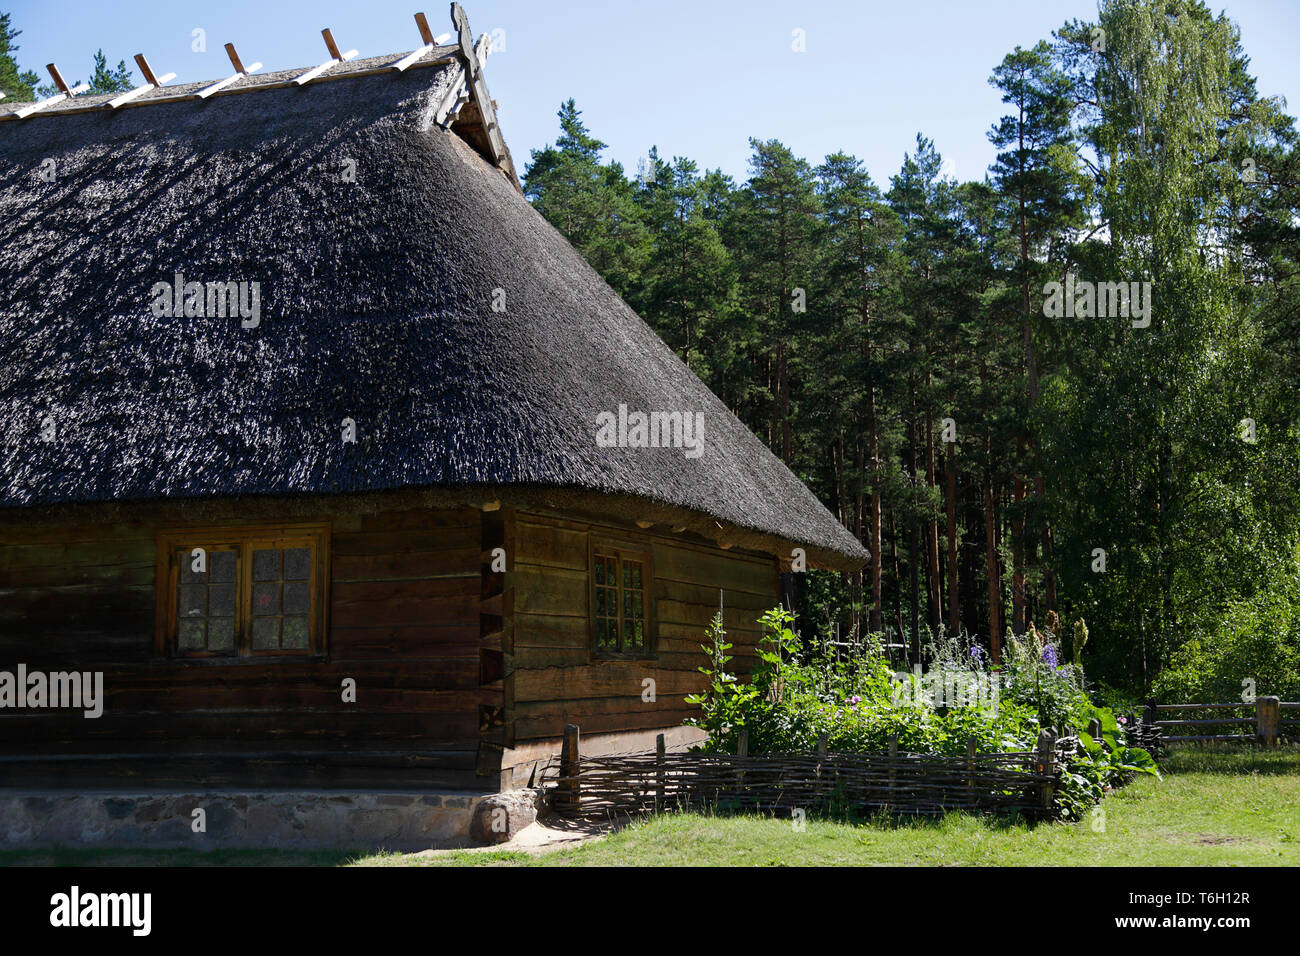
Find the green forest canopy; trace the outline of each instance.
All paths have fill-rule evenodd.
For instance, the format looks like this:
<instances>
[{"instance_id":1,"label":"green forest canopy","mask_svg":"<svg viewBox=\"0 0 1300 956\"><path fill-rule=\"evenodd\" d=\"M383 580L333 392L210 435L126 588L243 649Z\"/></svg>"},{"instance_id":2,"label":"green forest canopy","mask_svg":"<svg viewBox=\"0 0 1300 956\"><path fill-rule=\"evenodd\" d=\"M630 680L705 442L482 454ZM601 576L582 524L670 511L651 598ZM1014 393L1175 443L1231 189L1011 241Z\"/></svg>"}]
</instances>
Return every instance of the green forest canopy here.
<instances>
[{"instance_id":1,"label":"green forest canopy","mask_svg":"<svg viewBox=\"0 0 1300 956\"><path fill-rule=\"evenodd\" d=\"M1056 622L1058 638L1086 619L1089 673L1119 688L1239 696L1242 679L1258 680L1259 692L1300 692L1300 596L1295 585L1300 531L1296 261L1300 168L1295 125L1279 98L1259 95L1235 26L1197 0L1103 0L1097 22L1070 21L1035 47L1010 51L989 77L1007 106L988 133L998 156L982 182L944 179L937 146L922 134L887 184L878 184L855 157L836 152L814 165L775 140L752 139L749 178L743 183L653 150L634 176L600 158L604 145L585 127L573 99L560 108L561 137L533 154L524 185L531 201L740 417L807 483L874 556L860 575L809 576L800 591L804 627L897 635L912 645L925 630L984 634L996 655L1004 633ZM1264 644L1246 662L1241 640Z\"/></svg>"}]
</instances>

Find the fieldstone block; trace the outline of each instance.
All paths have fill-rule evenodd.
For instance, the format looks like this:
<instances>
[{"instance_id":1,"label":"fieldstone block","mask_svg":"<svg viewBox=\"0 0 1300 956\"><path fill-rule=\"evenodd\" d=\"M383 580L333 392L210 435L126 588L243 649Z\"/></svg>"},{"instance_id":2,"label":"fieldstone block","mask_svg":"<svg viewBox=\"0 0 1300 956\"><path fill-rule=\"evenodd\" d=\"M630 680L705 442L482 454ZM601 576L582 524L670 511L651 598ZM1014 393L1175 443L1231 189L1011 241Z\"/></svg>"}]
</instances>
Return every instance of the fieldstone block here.
<instances>
[{"instance_id":1,"label":"fieldstone block","mask_svg":"<svg viewBox=\"0 0 1300 956\"><path fill-rule=\"evenodd\" d=\"M533 790L521 789L488 796L483 799L475 809L470 828L470 837L474 842L482 844L505 843L537 819L537 793Z\"/></svg>"}]
</instances>

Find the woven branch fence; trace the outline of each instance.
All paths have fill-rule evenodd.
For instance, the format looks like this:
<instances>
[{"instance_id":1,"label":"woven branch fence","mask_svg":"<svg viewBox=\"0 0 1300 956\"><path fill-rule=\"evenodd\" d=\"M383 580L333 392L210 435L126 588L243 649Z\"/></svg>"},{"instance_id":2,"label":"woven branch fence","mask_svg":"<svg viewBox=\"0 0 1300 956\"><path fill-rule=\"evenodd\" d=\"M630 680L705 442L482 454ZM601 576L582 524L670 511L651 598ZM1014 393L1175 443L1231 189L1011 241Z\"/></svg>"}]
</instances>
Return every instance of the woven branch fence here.
<instances>
[{"instance_id":1,"label":"woven branch fence","mask_svg":"<svg viewBox=\"0 0 1300 956\"><path fill-rule=\"evenodd\" d=\"M554 811L571 818L600 819L667 809L704 808L730 810L830 809L844 811L931 815L954 811L1017 812L1030 819L1056 819L1060 814L1054 798L1065 762L1079 744L1076 737L1057 739L1044 732L1036 751L978 754L973 739L966 756L948 757L892 753L828 753L808 754L746 754L664 753L662 747L654 754L578 757L578 727L566 727L565 745L552 794Z\"/></svg>"}]
</instances>

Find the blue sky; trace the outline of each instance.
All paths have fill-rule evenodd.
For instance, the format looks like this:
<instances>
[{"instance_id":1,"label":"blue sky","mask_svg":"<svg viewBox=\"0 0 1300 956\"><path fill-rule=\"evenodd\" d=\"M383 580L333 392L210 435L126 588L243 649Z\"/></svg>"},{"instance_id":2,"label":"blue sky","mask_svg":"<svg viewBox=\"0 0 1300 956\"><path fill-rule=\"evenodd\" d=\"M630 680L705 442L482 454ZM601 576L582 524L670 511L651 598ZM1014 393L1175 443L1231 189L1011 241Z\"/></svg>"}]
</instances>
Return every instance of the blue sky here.
<instances>
[{"instance_id":1,"label":"blue sky","mask_svg":"<svg viewBox=\"0 0 1300 956\"><path fill-rule=\"evenodd\" d=\"M652 144L666 157L685 155L744 179L751 136L780 139L814 162L838 148L863 158L876 180L885 185L920 130L932 139L961 179L980 179L994 154L985 134L1003 111L998 95L986 82L994 66L1018 44L1028 47L1068 19L1092 19L1096 0L891 0L884 2L657 0L582 2L523 0L464 0L475 34L503 30L506 50L492 54L486 73L504 132L522 172L530 150L555 139L559 102L572 95L593 132L611 146L607 154L632 170ZM179 82L224 76L231 71L222 44L233 40L245 62L260 61L266 71L311 65L326 57L319 29L330 26L343 49L357 48L363 56L411 49L420 42L411 14L423 8L437 34L451 29L447 5L439 0L357 0L182 2L175 0L0 0L18 30L19 64L45 75L44 64L54 60L69 80L86 78L94 51L102 47L112 63L144 51L157 72L175 71ZM1261 93L1300 97L1300 61L1293 48L1300 31L1300 0L1230 0L1212 5L1238 23ZM207 53L192 52L192 30L206 30ZM792 51L792 30L804 30L806 53Z\"/></svg>"}]
</instances>

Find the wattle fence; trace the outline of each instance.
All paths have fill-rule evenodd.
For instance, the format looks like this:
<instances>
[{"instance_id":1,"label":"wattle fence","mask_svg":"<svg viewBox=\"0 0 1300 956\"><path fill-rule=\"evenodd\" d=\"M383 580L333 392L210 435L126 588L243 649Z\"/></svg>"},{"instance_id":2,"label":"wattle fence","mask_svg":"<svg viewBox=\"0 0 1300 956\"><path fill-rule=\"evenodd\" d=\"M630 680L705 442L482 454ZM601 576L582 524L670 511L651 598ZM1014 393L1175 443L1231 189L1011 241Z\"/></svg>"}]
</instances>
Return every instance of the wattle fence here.
<instances>
[{"instance_id":1,"label":"wattle fence","mask_svg":"<svg viewBox=\"0 0 1300 956\"><path fill-rule=\"evenodd\" d=\"M661 734L656 753L579 757L579 727L567 726L557 777L551 778L553 809L570 818L599 819L672 808L769 811L829 809L867 814L875 812L930 815L953 811L1016 812L1031 820L1058 818L1055 796L1066 761L1078 746L1078 738L1041 734L1036 751L977 754L977 741L971 740L966 756L950 757L898 753L895 740L888 753L829 753L824 738L817 754L745 754L741 754L665 753Z\"/></svg>"}]
</instances>

